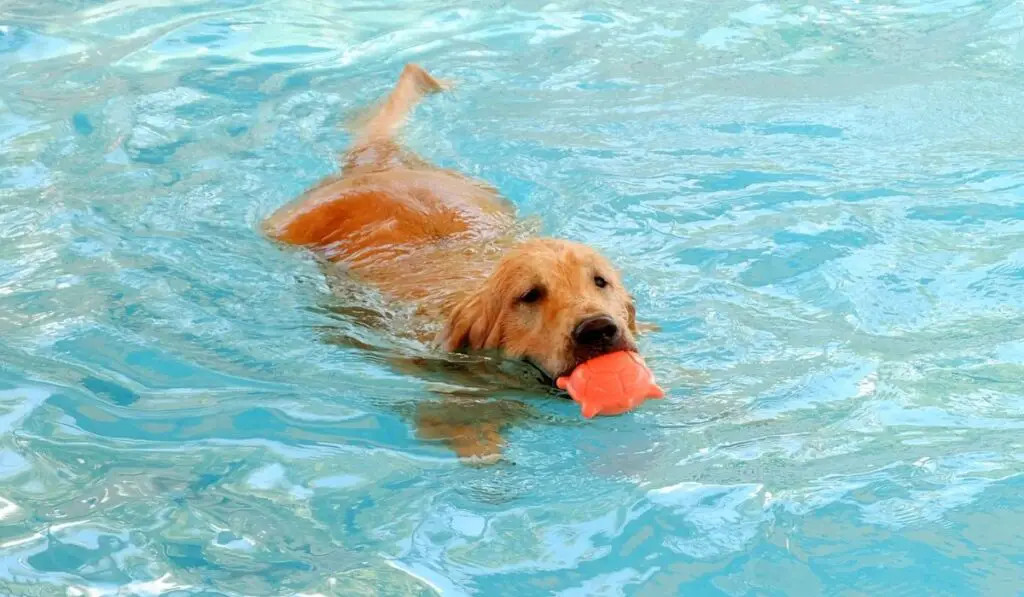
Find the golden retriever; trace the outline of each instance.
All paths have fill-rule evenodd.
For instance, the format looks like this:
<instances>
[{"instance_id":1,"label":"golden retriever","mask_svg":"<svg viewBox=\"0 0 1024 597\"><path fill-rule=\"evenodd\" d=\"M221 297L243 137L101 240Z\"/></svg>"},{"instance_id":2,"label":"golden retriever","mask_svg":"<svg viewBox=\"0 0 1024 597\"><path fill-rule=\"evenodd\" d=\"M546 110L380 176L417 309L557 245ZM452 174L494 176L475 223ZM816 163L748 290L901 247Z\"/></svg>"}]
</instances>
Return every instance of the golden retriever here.
<instances>
[{"instance_id":1,"label":"golden retriever","mask_svg":"<svg viewBox=\"0 0 1024 597\"><path fill-rule=\"evenodd\" d=\"M579 363L608 352L635 349L635 307L615 267L594 250L578 243L546 238L526 238L512 206L490 186L448 170L435 168L398 145L395 135L420 98L446 87L419 66L407 64L391 94L356 127L353 145L345 156L341 174L326 179L265 221L266 234L284 243L308 247L361 282L375 286L387 298L416 306L416 336L447 351L494 351L507 358L526 360L552 379L569 374ZM445 421L436 421L420 435L443 438L462 456L490 455L500 444L495 425L467 431L464 422L444 429Z\"/></svg>"}]
</instances>

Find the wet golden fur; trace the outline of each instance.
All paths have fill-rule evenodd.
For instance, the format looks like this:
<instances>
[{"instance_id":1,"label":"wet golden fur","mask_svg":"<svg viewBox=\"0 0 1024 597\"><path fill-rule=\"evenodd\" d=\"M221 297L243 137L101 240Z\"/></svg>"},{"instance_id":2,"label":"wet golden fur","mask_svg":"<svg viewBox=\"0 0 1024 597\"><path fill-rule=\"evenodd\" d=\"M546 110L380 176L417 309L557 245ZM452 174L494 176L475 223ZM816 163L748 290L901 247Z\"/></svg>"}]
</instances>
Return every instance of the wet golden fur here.
<instances>
[{"instance_id":1,"label":"wet golden fur","mask_svg":"<svg viewBox=\"0 0 1024 597\"><path fill-rule=\"evenodd\" d=\"M528 360L551 378L566 374L589 355L573 342L573 331L582 320L596 316L610 317L622 332L617 347L635 348L636 321L633 304L614 266L588 246L562 240L524 237L511 205L489 186L452 171L432 167L400 146L394 138L404 119L422 96L441 90L444 86L416 65L408 65L390 95L359 126L353 144L345 158L341 175L329 178L271 216L264 226L268 234L281 242L309 247L327 260L341 265L354 277L379 289L387 297L415 305L422 325L416 334L448 351L492 350L511 358ZM447 430L443 415L421 432L421 436L444 438L461 456L485 454L501 443L495 426L467 430L463 424Z\"/></svg>"},{"instance_id":2,"label":"wet golden fur","mask_svg":"<svg viewBox=\"0 0 1024 597\"><path fill-rule=\"evenodd\" d=\"M476 350L497 350L507 357L526 359L552 378L569 373L578 364L571 338L572 331L581 320L598 315L610 315L626 333L626 343L635 348L632 337L636 330L634 307L617 271L606 259L589 247L566 241L550 239L533 239L521 243L510 250L499 263L491 275L482 280L479 287L459 302L447 315L448 323L442 335L442 346L449 352L465 348ZM544 296L535 303L522 304L519 299L535 288L543 289ZM603 289L595 285L594 278L603 278L608 283Z\"/></svg>"}]
</instances>

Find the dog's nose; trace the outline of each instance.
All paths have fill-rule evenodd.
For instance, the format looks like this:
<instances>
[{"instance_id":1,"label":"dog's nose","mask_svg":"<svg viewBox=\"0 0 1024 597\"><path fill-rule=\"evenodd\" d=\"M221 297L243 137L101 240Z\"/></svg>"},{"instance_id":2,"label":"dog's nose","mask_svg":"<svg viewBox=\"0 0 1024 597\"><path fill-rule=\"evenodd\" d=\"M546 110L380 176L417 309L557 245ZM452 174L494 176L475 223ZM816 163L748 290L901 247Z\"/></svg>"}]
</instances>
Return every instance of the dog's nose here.
<instances>
[{"instance_id":1,"label":"dog's nose","mask_svg":"<svg viewBox=\"0 0 1024 597\"><path fill-rule=\"evenodd\" d=\"M613 319L605 314L584 319L577 325L573 332L573 341L580 346L588 346L592 347L612 344L619 338L620 334L619 328Z\"/></svg>"}]
</instances>

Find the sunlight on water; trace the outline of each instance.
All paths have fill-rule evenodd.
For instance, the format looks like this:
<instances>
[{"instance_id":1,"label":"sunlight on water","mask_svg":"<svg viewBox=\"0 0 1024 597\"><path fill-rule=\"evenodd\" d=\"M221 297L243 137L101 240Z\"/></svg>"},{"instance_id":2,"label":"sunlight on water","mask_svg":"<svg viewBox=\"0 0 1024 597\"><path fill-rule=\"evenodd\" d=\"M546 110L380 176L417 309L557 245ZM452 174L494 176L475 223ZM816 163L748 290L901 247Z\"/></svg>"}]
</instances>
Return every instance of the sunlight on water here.
<instances>
[{"instance_id":1,"label":"sunlight on water","mask_svg":"<svg viewBox=\"0 0 1024 597\"><path fill-rule=\"evenodd\" d=\"M384 2L6 0L0 11L0 593L16 595L665 595L1016 594L1024 571L1024 483L1024 156L1024 8L1012 0L589 3L479 2L460 9L436 0L398 4ZM386 92L407 60L460 83L454 93L423 104L408 131L408 143L426 158L493 183L547 233L599 247L625 270L643 318L661 326L642 346L669 397L628 416L584 421L573 404L515 386L481 407L507 416L505 461L492 467L466 467L440 443L416 437L408 412L461 380L407 375L364 346L385 342L353 319L308 255L274 246L259 234L260 220L335 169L352 113Z\"/></svg>"}]
</instances>

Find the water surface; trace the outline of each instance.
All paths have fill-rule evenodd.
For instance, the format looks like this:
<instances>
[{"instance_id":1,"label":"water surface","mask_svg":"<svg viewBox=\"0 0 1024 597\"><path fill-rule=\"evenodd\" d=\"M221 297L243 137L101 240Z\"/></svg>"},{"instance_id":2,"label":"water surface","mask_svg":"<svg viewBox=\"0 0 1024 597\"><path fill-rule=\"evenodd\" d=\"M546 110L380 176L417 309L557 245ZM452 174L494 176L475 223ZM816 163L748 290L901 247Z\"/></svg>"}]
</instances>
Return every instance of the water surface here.
<instances>
[{"instance_id":1,"label":"water surface","mask_svg":"<svg viewBox=\"0 0 1024 597\"><path fill-rule=\"evenodd\" d=\"M0 14L0 592L17 595L1001 595L1017 593L1024 573L1024 173L1024 9L1016 1L786 2L477 2L460 9L438 0L401 2L6 0ZM644 318L662 327L642 344L670 397L632 415L583 422L573 404L520 390L508 392L501 408L518 409L502 465L465 467L440 443L417 439L405 413L433 397L439 382L395 372L379 354L329 340L336 335L373 344L382 340L344 316L311 258L270 244L258 233L260 220L335 168L351 112L385 93L407 60L461 83L456 93L423 104L408 132L409 144L429 159L491 181L546 233L590 243L622 265Z\"/></svg>"}]
</instances>

